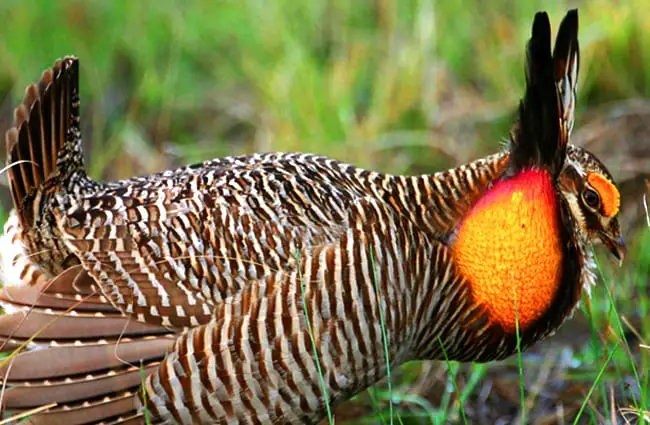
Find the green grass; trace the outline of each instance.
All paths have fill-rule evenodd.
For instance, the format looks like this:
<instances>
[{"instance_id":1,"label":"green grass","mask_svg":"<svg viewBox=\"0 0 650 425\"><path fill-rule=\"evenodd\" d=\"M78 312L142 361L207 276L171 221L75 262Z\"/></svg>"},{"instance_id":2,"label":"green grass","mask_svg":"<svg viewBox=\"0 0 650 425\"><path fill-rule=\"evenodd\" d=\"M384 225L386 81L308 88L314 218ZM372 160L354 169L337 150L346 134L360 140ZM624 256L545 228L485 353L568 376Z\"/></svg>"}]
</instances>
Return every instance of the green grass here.
<instances>
[{"instance_id":1,"label":"green grass","mask_svg":"<svg viewBox=\"0 0 650 425\"><path fill-rule=\"evenodd\" d=\"M143 418L146 425L151 425L151 421L150 414L147 404L146 380L147 377L143 363L140 366L140 379L141 383L140 387L140 391L142 395L143 407Z\"/></svg>"},{"instance_id":2,"label":"green grass","mask_svg":"<svg viewBox=\"0 0 650 425\"><path fill-rule=\"evenodd\" d=\"M450 374L451 381L453 385L454 391L459 401L459 411L464 425L467 425L467 420L464 409L463 403L463 399L464 398L460 397L460 392L457 380L455 378L457 373L453 373L453 367L449 359L441 339L442 338L438 337L438 341L446 363L448 369L451 373Z\"/></svg>"},{"instance_id":3,"label":"green grass","mask_svg":"<svg viewBox=\"0 0 650 425\"><path fill-rule=\"evenodd\" d=\"M369 256L370 256L374 286L377 299L377 303L382 333L382 341L383 345L385 362L387 367L386 378L389 402L389 415L390 425L394 425L394 413L393 394L391 370L391 362L389 352L389 341L385 324L385 320L381 300L382 295L377 277L377 269L373 250L370 247ZM399 421L401 422L401 419L398 414Z\"/></svg>"},{"instance_id":4,"label":"green grass","mask_svg":"<svg viewBox=\"0 0 650 425\"><path fill-rule=\"evenodd\" d=\"M0 3L0 15L4 17L0 34L0 123L4 129L24 88L58 57L73 53L81 59L82 113L91 174L95 177L120 178L217 156L273 150L312 151L382 171L400 173L432 172L499 150L523 88L524 45L534 13L546 7L555 28L571 2L452 1L406 0L299 2L287 0L105 2L100 0L55 2L6 0ZM391 372L392 379L333 411L332 422L345 423L346 412L367 411L348 418L351 422L378 423L395 418L403 424L474 423L478 417L498 417L534 424L562 402L567 423L596 424L612 418L622 406L640 412L650 410L650 350L638 348L650 342L648 282L650 278L650 226L628 236L632 247L622 270L601 259L602 280L562 332L518 357L488 365L462 365L447 361L432 366L413 362ZM580 2L581 73L576 131L580 129L582 114L604 104L624 99L650 97L650 11L644 0L615 1ZM1 211L7 211L9 198L3 190ZM639 204L639 199L624 200L624 207ZM516 393L510 401L511 375ZM410 391L419 382L419 393Z\"/></svg>"},{"instance_id":5,"label":"green grass","mask_svg":"<svg viewBox=\"0 0 650 425\"><path fill-rule=\"evenodd\" d=\"M30 81L56 58L72 52L81 58L83 109L92 132L91 170L94 175L121 176L160 169L170 159L158 155L167 148L178 162L256 150L301 150L322 152L366 166L379 166L388 171L429 170L495 150L508 125L523 86L524 45L533 14L544 4L515 5L504 0L470 6L424 0L364 2L333 0L326 2L260 1L182 2L38 2L3 1L0 11L5 18L0 47L0 96L11 90L12 106ZM582 74L579 111L591 104L650 94L650 80L641 61L650 54L650 38L643 0L634 0L613 6L601 1L582 5L581 14ZM444 137L431 137L431 126L480 125L481 134L472 131L451 150ZM556 26L567 7L563 1L547 7ZM440 156L435 148L451 152L452 158Z\"/></svg>"},{"instance_id":6,"label":"green grass","mask_svg":"<svg viewBox=\"0 0 650 425\"><path fill-rule=\"evenodd\" d=\"M513 290L514 297L515 311L515 328L517 341L516 352L516 356L519 375L520 399L520 417L522 423L526 423L526 403L525 401L526 397L523 366L519 320L518 306L516 294L516 290Z\"/></svg>"},{"instance_id":7,"label":"green grass","mask_svg":"<svg viewBox=\"0 0 650 425\"><path fill-rule=\"evenodd\" d=\"M334 424L334 420L330 403L330 399L328 393L324 375L323 375L321 363L318 352L318 344L314 335L309 312L309 304L307 301L305 283L302 273L302 269L299 265L297 269L300 286L302 304L304 312L304 317L310 339L310 341L319 377L319 383L323 392L323 396L325 400L325 404L327 415L328 424ZM295 254L296 264L300 265L302 263L299 250Z\"/></svg>"}]
</instances>

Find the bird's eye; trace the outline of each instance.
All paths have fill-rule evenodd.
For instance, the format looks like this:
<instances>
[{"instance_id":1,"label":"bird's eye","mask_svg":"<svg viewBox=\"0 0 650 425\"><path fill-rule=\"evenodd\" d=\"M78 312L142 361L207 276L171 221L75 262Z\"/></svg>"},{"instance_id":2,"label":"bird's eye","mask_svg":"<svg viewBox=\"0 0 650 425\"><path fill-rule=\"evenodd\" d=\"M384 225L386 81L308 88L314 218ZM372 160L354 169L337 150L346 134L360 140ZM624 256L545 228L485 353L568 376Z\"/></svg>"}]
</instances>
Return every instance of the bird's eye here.
<instances>
[{"instance_id":1,"label":"bird's eye","mask_svg":"<svg viewBox=\"0 0 650 425\"><path fill-rule=\"evenodd\" d=\"M600 198L598 193L592 189L588 188L583 192L583 198L586 205L593 209L597 209L599 206L600 202Z\"/></svg>"}]
</instances>

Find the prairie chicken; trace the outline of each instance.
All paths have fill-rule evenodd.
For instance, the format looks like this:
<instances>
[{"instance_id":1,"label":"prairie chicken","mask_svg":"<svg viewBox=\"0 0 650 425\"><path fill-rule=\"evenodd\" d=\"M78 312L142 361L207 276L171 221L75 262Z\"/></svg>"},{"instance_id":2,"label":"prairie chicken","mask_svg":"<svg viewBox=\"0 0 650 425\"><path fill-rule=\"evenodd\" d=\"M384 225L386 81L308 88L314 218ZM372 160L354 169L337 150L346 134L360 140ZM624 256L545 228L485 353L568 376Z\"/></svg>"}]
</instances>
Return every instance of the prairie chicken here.
<instances>
[{"instance_id":1,"label":"prairie chicken","mask_svg":"<svg viewBox=\"0 0 650 425\"><path fill-rule=\"evenodd\" d=\"M589 152L567 143L573 126L578 72L578 14L570 10L559 28L553 52L549 19L545 13L536 14L527 48L526 89L506 150L445 172L415 176L389 175L354 167L326 157L299 153L272 153L217 159L151 175L113 182L94 181L85 173L79 124L78 61L71 56L57 62L26 93L15 113L15 126L7 132L8 172L14 205L2 241L5 287L0 295L7 314L0 319L4 350L23 350L3 366L5 416L44 406L30 421L43 424L142 423L191 424L268 424L317 423L328 409L386 376L387 369L417 358L483 362L502 359L516 351L518 332L523 350L557 329L576 307L583 289L594 282L591 244L602 241L621 262L625 251L618 224L619 192L607 168Z\"/></svg>"}]
</instances>

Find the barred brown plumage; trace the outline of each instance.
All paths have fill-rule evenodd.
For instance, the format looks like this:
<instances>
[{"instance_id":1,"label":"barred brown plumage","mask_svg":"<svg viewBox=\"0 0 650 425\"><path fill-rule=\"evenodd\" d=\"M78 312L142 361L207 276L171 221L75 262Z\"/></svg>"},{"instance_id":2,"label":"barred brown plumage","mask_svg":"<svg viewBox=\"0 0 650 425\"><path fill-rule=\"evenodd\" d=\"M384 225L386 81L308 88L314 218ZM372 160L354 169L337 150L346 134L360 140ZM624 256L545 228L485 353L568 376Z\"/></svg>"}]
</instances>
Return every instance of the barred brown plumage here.
<instances>
[{"instance_id":1,"label":"barred brown plumage","mask_svg":"<svg viewBox=\"0 0 650 425\"><path fill-rule=\"evenodd\" d=\"M551 57L549 20L544 12L536 15L528 51L527 88L509 147L503 152L433 175L399 176L365 170L322 156L298 153L271 153L216 159L147 176L100 183L89 178L84 169L79 121L78 60L70 56L59 61L28 89L7 136L10 185L15 207L5 227L3 261L6 284L0 299L9 314L0 317L0 330L5 350L23 350L0 368L7 390L4 397L6 412L13 413L52 403L56 405L29 419L34 423L142 423L147 415L153 423L204 424L234 423L279 424L318 422L332 406L385 377L388 369L413 359L500 360L553 332L575 310L582 288L594 282L589 245L601 239L620 258L624 250L613 205L596 205L584 193L590 189L589 176L598 175L609 192L619 194L607 169L590 152L567 144L573 121L578 60L577 12L571 10L563 22ZM519 249L544 266L543 257L553 257L561 266L543 269L551 278L527 282L520 272L530 265L506 262ZM518 223L500 237L467 247L485 232L481 214L485 209ZM515 299L532 286L552 295L519 299L522 315L520 337L499 319L510 307L511 288ZM479 283L505 295L497 300L478 299ZM494 279L476 275L476 263L495 270ZM531 198L529 187L549 188L544 199ZM536 228L560 243L541 245ZM514 248L505 240L511 233L522 243ZM498 273L504 269L514 274L512 280L503 280ZM489 255L493 250L505 260L502 264Z\"/></svg>"}]
</instances>

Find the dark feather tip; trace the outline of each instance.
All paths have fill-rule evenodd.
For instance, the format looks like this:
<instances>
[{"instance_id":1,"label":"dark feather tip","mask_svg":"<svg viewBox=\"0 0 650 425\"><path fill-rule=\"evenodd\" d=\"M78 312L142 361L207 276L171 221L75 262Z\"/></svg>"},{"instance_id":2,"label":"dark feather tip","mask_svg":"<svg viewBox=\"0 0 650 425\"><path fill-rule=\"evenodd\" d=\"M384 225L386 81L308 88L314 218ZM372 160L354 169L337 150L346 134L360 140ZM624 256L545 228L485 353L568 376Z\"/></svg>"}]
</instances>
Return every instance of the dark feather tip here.
<instances>
[{"instance_id":1,"label":"dark feather tip","mask_svg":"<svg viewBox=\"0 0 650 425\"><path fill-rule=\"evenodd\" d=\"M566 61L570 60L574 52L577 61L579 47L578 46L578 11L574 9L566 14L559 27L554 48L553 55L556 62L556 79L561 78L565 69Z\"/></svg>"}]
</instances>

